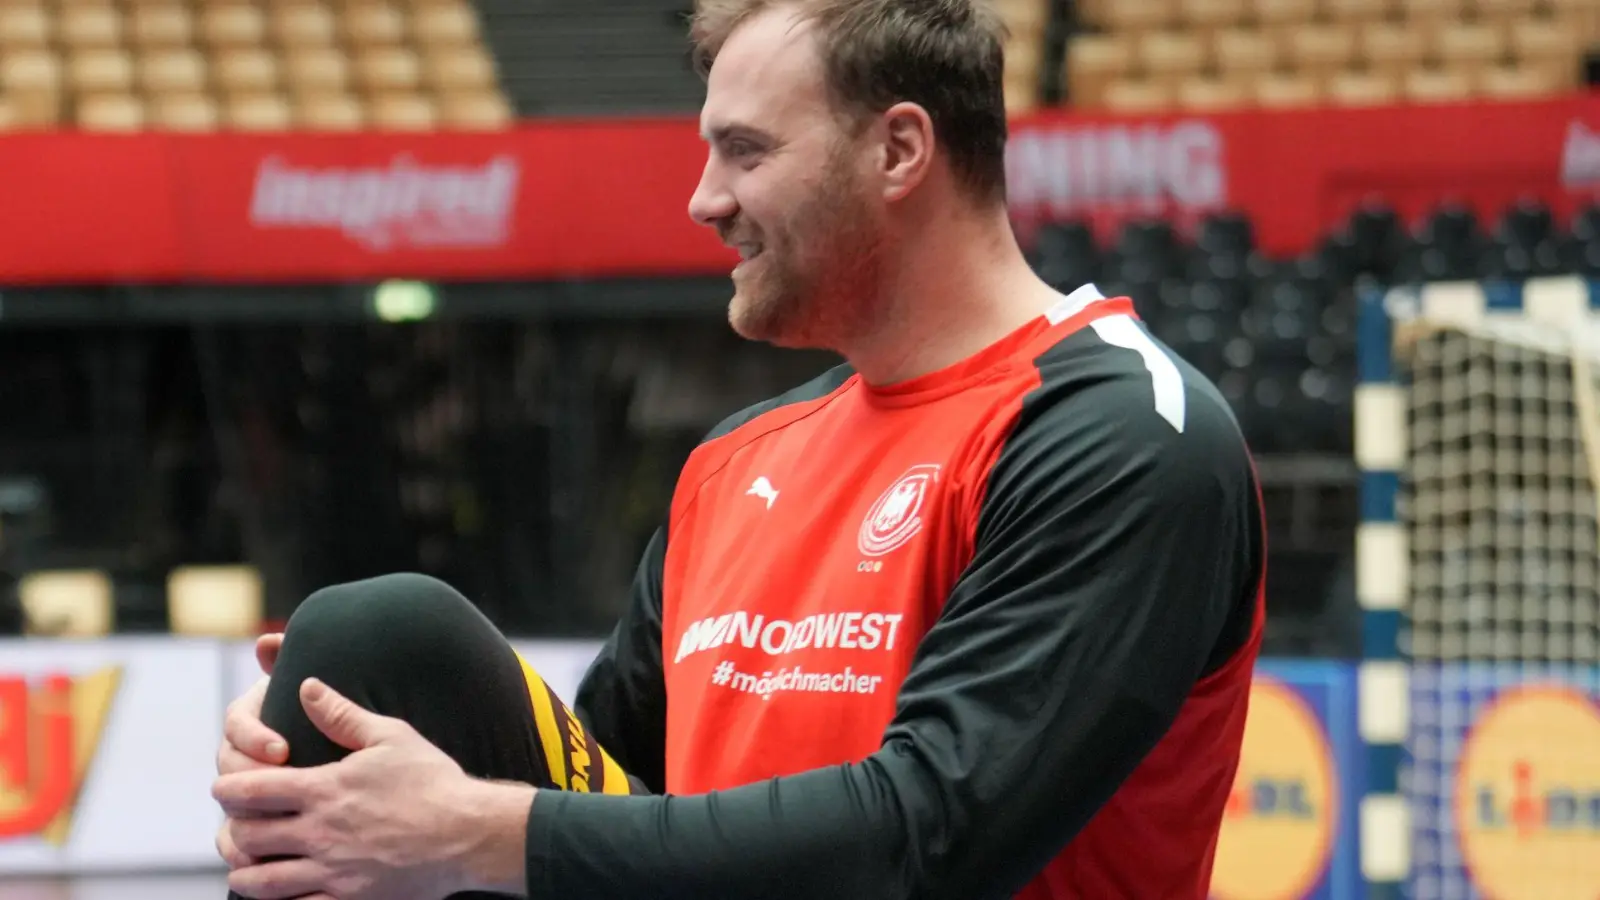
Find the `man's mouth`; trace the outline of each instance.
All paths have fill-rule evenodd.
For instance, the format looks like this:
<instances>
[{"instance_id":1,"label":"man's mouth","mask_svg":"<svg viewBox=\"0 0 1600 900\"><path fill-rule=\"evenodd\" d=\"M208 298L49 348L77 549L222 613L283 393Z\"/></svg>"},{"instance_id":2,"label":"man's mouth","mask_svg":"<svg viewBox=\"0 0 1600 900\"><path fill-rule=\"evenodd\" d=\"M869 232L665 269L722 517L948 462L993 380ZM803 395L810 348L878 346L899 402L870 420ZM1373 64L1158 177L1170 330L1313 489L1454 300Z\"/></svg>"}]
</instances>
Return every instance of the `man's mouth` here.
<instances>
[{"instance_id":1,"label":"man's mouth","mask_svg":"<svg viewBox=\"0 0 1600 900\"><path fill-rule=\"evenodd\" d=\"M748 242L736 244L735 247L742 261L748 261L759 255L763 249L762 245L758 243Z\"/></svg>"}]
</instances>

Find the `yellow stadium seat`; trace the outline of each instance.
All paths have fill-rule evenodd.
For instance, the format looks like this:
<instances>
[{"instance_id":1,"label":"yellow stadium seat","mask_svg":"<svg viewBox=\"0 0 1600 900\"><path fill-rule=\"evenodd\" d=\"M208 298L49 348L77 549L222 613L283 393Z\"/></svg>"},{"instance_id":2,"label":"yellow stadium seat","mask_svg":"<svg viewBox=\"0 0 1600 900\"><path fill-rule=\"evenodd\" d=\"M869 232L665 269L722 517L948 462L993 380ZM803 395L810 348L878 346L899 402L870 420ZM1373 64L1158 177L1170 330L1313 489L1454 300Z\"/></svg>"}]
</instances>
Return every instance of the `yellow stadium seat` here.
<instances>
[{"instance_id":1,"label":"yellow stadium seat","mask_svg":"<svg viewBox=\"0 0 1600 900\"><path fill-rule=\"evenodd\" d=\"M1178 24L1178 9L1176 0L1114 0L1105 8L1106 30L1116 33L1125 33L1135 35L1151 30L1162 30Z\"/></svg>"},{"instance_id":2,"label":"yellow stadium seat","mask_svg":"<svg viewBox=\"0 0 1600 900\"><path fill-rule=\"evenodd\" d=\"M227 94L273 91L278 85L278 55L258 47L219 50L212 53L212 75L217 85Z\"/></svg>"},{"instance_id":3,"label":"yellow stadium seat","mask_svg":"<svg viewBox=\"0 0 1600 900\"><path fill-rule=\"evenodd\" d=\"M1492 25L1481 22L1472 23L1458 22L1441 27L1435 39L1436 55L1445 68L1480 68L1498 63L1506 57L1506 43L1504 34Z\"/></svg>"},{"instance_id":4,"label":"yellow stadium seat","mask_svg":"<svg viewBox=\"0 0 1600 900\"><path fill-rule=\"evenodd\" d=\"M369 125L379 130L398 131L425 131L434 129L437 125L437 111L431 99L416 93L399 91L392 91L375 95L368 103L366 112Z\"/></svg>"},{"instance_id":5,"label":"yellow stadium seat","mask_svg":"<svg viewBox=\"0 0 1600 900\"><path fill-rule=\"evenodd\" d=\"M1553 69L1564 68L1577 74L1585 44L1576 30L1555 19L1526 19L1512 23L1508 30L1508 42L1510 53L1519 63L1543 63Z\"/></svg>"},{"instance_id":6,"label":"yellow stadium seat","mask_svg":"<svg viewBox=\"0 0 1600 900\"><path fill-rule=\"evenodd\" d=\"M199 30L202 40L213 48L260 45L264 42L266 35L265 17L259 9L247 3L231 2L231 3L207 5L199 14Z\"/></svg>"},{"instance_id":7,"label":"yellow stadium seat","mask_svg":"<svg viewBox=\"0 0 1600 900\"><path fill-rule=\"evenodd\" d=\"M1324 0L1328 17L1332 20L1358 26L1367 23L1384 21L1392 17L1395 7L1393 0Z\"/></svg>"},{"instance_id":8,"label":"yellow stadium seat","mask_svg":"<svg viewBox=\"0 0 1600 900\"><path fill-rule=\"evenodd\" d=\"M441 124L448 128L460 130L495 130L507 127L513 123L513 111L508 101L498 91L490 90L442 93L438 97L439 119Z\"/></svg>"},{"instance_id":9,"label":"yellow stadium seat","mask_svg":"<svg viewBox=\"0 0 1600 900\"><path fill-rule=\"evenodd\" d=\"M1532 99L1556 95L1567 87L1546 70L1533 66L1513 66L1488 67L1478 73L1476 88L1479 95L1493 99L1519 100Z\"/></svg>"},{"instance_id":10,"label":"yellow stadium seat","mask_svg":"<svg viewBox=\"0 0 1600 900\"><path fill-rule=\"evenodd\" d=\"M1177 105L1181 108L1197 112L1209 112L1242 109L1252 105L1252 98L1244 80L1238 78L1226 79L1207 77L1200 77L1181 82L1177 85L1176 94Z\"/></svg>"},{"instance_id":11,"label":"yellow stadium seat","mask_svg":"<svg viewBox=\"0 0 1600 900\"><path fill-rule=\"evenodd\" d=\"M421 85L421 64L414 52L407 48L397 47L374 47L360 51L354 58L354 71L357 84L369 93L405 92L414 90Z\"/></svg>"},{"instance_id":12,"label":"yellow stadium seat","mask_svg":"<svg viewBox=\"0 0 1600 900\"><path fill-rule=\"evenodd\" d=\"M251 566L194 566L178 568L169 574L167 589L169 616L173 632L187 636L243 638L259 634L264 612L263 588L259 573Z\"/></svg>"},{"instance_id":13,"label":"yellow stadium seat","mask_svg":"<svg viewBox=\"0 0 1600 900\"><path fill-rule=\"evenodd\" d=\"M18 587L26 634L38 636L95 637L109 634L115 625L112 582L105 572L94 570L57 570L32 572L20 578Z\"/></svg>"},{"instance_id":14,"label":"yellow stadium seat","mask_svg":"<svg viewBox=\"0 0 1600 900\"><path fill-rule=\"evenodd\" d=\"M112 48L92 48L74 52L69 58L67 64L67 80L73 90L82 93L123 93L131 90L134 82L134 68L132 59L124 50Z\"/></svg>"},{"instance_id":15,"label":"yellow stadium seat","mask_svg":"<svg viewBox=\"0 0 1600 900\"><path fill-rule=\"evenodd\" d=\"M1404 96L1412 103L1429 103L1454 102L1468 99L1473 96L1472 81L1468 75L1458 70L1440 69L1417 69L1407 74L1404 79Z\"/></svg>"},{"instance_id":16,"label":"yellow stadium seat","mask_svg":"<svg viewBox=\"0 0 1600 900\"><path fill-rule=\"evenodd\" d=\"M182 132L207 132L216 130L221 118L215 102L207 94L169 92L147 100L148 119L151 126L160 130Z\"/></svg>"},{"instance_id":17,"label":"yellow stadium seat","mask_svg":"<svg viewBox=\"0 0 1600 900\"><path fill-rule=\"evenodd\" d=\"M76 121L79 127L87 131L118 132L132 132L142 130L145 125L145 113L143 104L137 97L126 93L100 93L81 96L78 100Z\"/></svg>"},{"instance_id":18,"label":"yellow stadium seat","mask_svg":"<svg viewBox=\"0 0 1600 900\"><path fill-rule=\"evenodd\" d=\"M1326 77L1350 67L1356 58L1356 33L1353 26L1330 23L1303 27L1288 33L1288 47L1290 64L1300 71L1316 77Z\"/></svg>"},{"instance_id":19,"label":"yellow stadium seat","mask_svg":"<svg viewBox=\"0 0 1600 900\"><path fill-rule=\"evenodd\" d=\"M365 114L361 102L355 97L346 93L313 93L297 97L295 103L295 117L297 125L313 131L350 131L362 128L365 123Z\"/></svg>"},{"instance_id":20,"label":"yellow stadium seat","mask_svg":"<svg viewBox=\"0 0 1600 900\"><path fill-rule=\"evenodd\" d=\"M1120 113L1143 114L1169 111L1175 105L1171 84L1151 80L1122 78L1107 84L1101 102L1107 110Z\"/></svg>"},{"instance_id":21,"label":"yellow stadium seat","mask_svg":"<svg viewBox=\"0 0 1600 900\"><path fill-rule=\"evenodd\" d=\"M1071 38L1064 63L1067 98L1074 106L1089 108L1098 105L1106 87L1113 80L1131 74L1133 67L1133 40L1121 35L1081 35Z\"/></svg>"},{"instance_id":22,"label":"yellow stadium seat","mask_svg":"<svg viewBox=\"0 0 1600 900\"><path fill-rule=\"evenodd\" d=\"M1265 109L1289 109L1315 106L1322 101L1322 91L1318 81L1306 74L1275 72L1262 74L1255 79L1253 93L1256 105Z\"/></svg>"},{"instance_id":23,"label":"yellow stadium seat","mask_svg":"<svg viewBox=\"0 0 1600 900\"><path fill-rule=\"evenodd\" d=\"M463 3L432 3L415 9L411 15L413 37L420 46L476 46L480 40L480 26L472 8Z\"/></svg>"},{"instance_id":24,"label":"yellow stadium seat","mask_svg":"<svg viewBox=\"0 0 1600 900\"><path fill-rule=\"evenodd\" d=\"M424 81L437 91L465 90L490 87L497 84L497 76L493 59L482 46L462 47L452 46L434 49L426 54L422 61ZM1031 80L1037 82L1036 74Z\"/></svg>"},{"instance_id":25,"label":"yellow stadium seat","mask_svg":"<svg viewBox=\"0 0 1600 900\"><path fill-rule=\"evenodd\" d=\"M1253 17L1259 27L1282 37L1286 37L1313 21L1319 12L1316 0L1253 0Z\"/></svg>"},{"instance_id":26,"label":"yellow stadium seat","mask_svg":"<svg viewBox=\"0 0 1600 900\"><path fill-rule=\"evenodd\" d=\"M191 41L194 31L193 19L185 7L177 3L160 2L147 4L143 3L133 6L129 21L129 30L132 42L143 48L152 49L187 46Z\"/></svg>"},{"instance_id":27,"label":"yellow stadium seat","mask_svg":"<svg viewBox=\"0 0 1600 900\"><path fill-rule=\"evenodd\" d=\"M1442 29L1454 23L1464 21L1466 17L1466 0L1400 0L1400 6L1404 20L1408 27L1422 34L1431 43Z\"/></svg>"},{"instance_id":28,"label":"yellow stadium seat","mask_svg":"<svg viewBox=\"0 0 1600 900\"><path fill-rule=\"evenodd\" d=\"M175 49L155 50L141 55L137 63L139 82L147 94L157 94L167 92L194 92L204 90L207 82L207 68L205 58L195 49Z\"/></svg>"},{"instance_id":29,"label":"yellow stadium seat","mask_svg":"<svg viewBox=\"0 0 1600 900\"><path fill-rule=\"evenodd\" d=\"M374 45L383 46L398 45L405 41L407 35L405 18L398 10L386 3L373 0L362 0L344 8L339 18L340 30L348 43L353 46Z\"/></svg>"},{"instance_id":30,"label":"yellow stadium seat","mask_svg":"<svg viewBox=\"0 0 1600 900\"><path fill-rule=\"evenodd\" d=\"M1365 107L1395 104L1400 96L1400 78L1395 74L1378 70L1362 71L1342 71L1334 73L1327 78L1324 97L1330 105L1345 107Z\"/></svg>"},{"instance_id":31,"label":"yellow stadium seat","mask_svg":"<svg viewBox=\"0 0 1600 900\"><path fill-rule=\"evenodd\" d=\"M1180 18L1187 27L1204 35L1208 35L1222 28L1237 27L1245 21L1249 14L1249 5L1247 0L1180 0Z\"/></svg>"},{"instance_id":32,"label":"yellow stadium seat","mask_svg":"<svg viewBox=\"0 0 1600 900\"><path fill-rule=\"evenodd\" d=\"M62 65L53 52L40 49L13 50L0 56L0 82L8 94L60 94L63 87Z\"/></svg>"},{"instance_id":33,"label":"yellow stadium seat","mask_svg":"<svg viewBox=\"0 0 1600 900\"><path fill-rule=\"evenodd\" d=\"M342 52L330 47L292 49L285 59L283 69L284 80L293 94L303 94L343 92L351 82L349 61Z\"/></svg>"},{"instance_id":34,"label":"yellow stadium seat","mask_svg":"<svg viewBox=\"0 0 1600 900\"><path fill-rule=\"evenodd\" d=\"M227 99L223 113L224 124L228 129L238 131L282 131L291 128L293 118L290 105L280 94L268 92L233 95Z\"/></svg>"},{"instance_id":35,"label":"yellow stadium seat","mask_svg":"<svg viewBox=\"0 0 1600 900\"><path fill-rule=\"evenodd\" d=\"M120 45L123 35L123 22L121 13L112 6L83 5L79 6L64 6L57 14L57 35L64 45L76 47L108 47Z\"/></svg>"},{"instance_id":36,"label":"yellow stadium seat","mask_svg":"<svg viewBox=\"0 0 1600 900\"><path fill-rule=\"evenodd\" d=\"M268 17L268 32L283 47L329 46L334 44L336 35L336 22L331 12L325 7L306 0L296 0L292 4L272 7Z\"/></svg>"},{"instance_id":37,"label":"yellow stadium seat","mask_svg":"<svg viewBox=\"0 0 1600 900\"><path fill-rule=\"evenodd\" d=\"M1207 67L1210 61L1210 46L1199 34L1171 31L1154 31L1143 34L1138 47L1138 61L1143 71L1152 79L1176 82L1193 77Z\"/></svg>"},{"instance_id":38,"label":"yellow stadium seat","mask_svg":"<svg viewBox=\"0 0 1600 900\"><path fill-rule=\"evenodd\" d=\"M34 7L9 7L0 9L0 47L7 51L26 48L42 48L48 45L52 38L52 19L45 10Z\"/></svg>"},{"instance_id":39,"label":"yellow stadium seat","mask_svg":"<svg viewBox=\"0 0 1600 900\"><path fill-rule=\"evenodd\" d=\"M1277 67L1282 57L1280 41L1275 33L1251 28L1222 29L1213 36L1213 53L1217 67L1224 72L1238 73L1271 71Z\"/></svg>"},{"instance_id":40,"label":"yellow stadium seat","mask_svg":"<svg viewBox=\"0 0 1600 900\"><path fill-rule=\"evenodd\" d=\"M1361 31L1359 55L1368 68L1398 76L1423 64L1428 54L1428 45L1423 35L1398 22L1376 22L1365 25Z\"/></svg>"}]
</instances>

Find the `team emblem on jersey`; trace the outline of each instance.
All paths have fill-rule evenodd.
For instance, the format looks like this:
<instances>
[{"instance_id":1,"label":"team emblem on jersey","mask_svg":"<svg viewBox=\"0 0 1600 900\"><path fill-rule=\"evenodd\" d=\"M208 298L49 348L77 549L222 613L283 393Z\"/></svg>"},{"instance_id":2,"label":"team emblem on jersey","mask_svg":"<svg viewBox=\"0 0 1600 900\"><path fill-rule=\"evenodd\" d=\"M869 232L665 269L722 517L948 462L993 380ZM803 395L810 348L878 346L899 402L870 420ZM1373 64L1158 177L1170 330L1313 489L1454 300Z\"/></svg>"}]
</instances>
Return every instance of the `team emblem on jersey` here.
<instances>
[{"instance_id":1,"label":"team emblem on jersey","mask_svg":"<svg viewBox=\"0 0 1600 900\"><path fill-rule=\"evenodd\" d=\"M930 487L937 484L940 466L933 464L915 465L898 479L877 499L869 510L858 531L858 548L863 555L870 557L882 556L905 544L921 530L923 520L921 515Z\"/></svg>"}]
</instances>

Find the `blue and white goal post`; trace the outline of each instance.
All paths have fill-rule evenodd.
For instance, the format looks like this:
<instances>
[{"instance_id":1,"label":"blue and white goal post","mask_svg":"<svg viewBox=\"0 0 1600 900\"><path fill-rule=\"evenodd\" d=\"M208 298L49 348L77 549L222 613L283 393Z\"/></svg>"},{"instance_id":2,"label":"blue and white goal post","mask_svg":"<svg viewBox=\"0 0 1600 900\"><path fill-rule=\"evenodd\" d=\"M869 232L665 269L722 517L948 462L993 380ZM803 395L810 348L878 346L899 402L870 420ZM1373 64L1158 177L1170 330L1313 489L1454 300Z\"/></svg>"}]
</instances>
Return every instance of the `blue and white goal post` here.
<instances>
[{"instance_id":1,"label":"blue and white goal post","mask_svg":"<svg viewBox=\"0 0 1600 900\"><path fill-rule=\"evenodd\" d=\"M1357 591L1364 617L1364 645L1358 680L1359 732L1366 751L1359 821L1361 870L1370 896L1439 900L1557 900L1600 897L1600 518L1600 383L1600 284L1575 276L1510 283L1438 283L1367 291L1361 298L1354 450L1363 478L1357 550Z\"/></svg>"}]
</instances>

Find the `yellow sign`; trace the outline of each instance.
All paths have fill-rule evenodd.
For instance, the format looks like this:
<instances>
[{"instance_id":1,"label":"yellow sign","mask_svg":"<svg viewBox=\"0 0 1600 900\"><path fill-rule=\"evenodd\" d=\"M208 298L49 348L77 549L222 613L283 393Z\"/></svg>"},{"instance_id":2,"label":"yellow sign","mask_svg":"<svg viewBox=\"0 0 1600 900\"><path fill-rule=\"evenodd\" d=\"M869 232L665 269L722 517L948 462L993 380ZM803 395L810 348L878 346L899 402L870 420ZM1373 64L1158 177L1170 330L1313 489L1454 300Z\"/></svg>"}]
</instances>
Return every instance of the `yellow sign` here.
<instances>
[{"instance_id":1,"label":"yellow sign","mask_svg":"<svg viewBox=\"0 0 1600 900\"><path fill-rule=\"evenodd\" d=\"M1338 778L1330 744L1314 712L1296 692L1283 684L1258 675L1252 688L1239 769L1228 802L1214 865L1211 893L1216 900L1303 900L1326 871L1332 853L1338 822Z\"/></svg>"},{"instance_id":2,"label":"yellow sign","mask_svg":"<svg viewBox=\"0 0 1600 900\"><path fill-rule=\"evenodd\" d=\"M1480 889L1495 900L1593 900L1600 895L1600 711L1584 694L1563 685L1523 687L1501 695L1479 716L1462 749L1455 787L1455 820L1466 867Z\"/></svg>"},{"instance_id":3,"label":"yellow sign","mask_svg":"<svg viewBox=\"0 0 1600 900\"><path fill-rule=\"evenodd\" d=\"M52 675L32 684L21 676L0 676L0 841L35 836L59 847L66 842L79 794L93 759L120 679L120 669L107 668L84 677Z\"/></svg>"}]
</instances>

